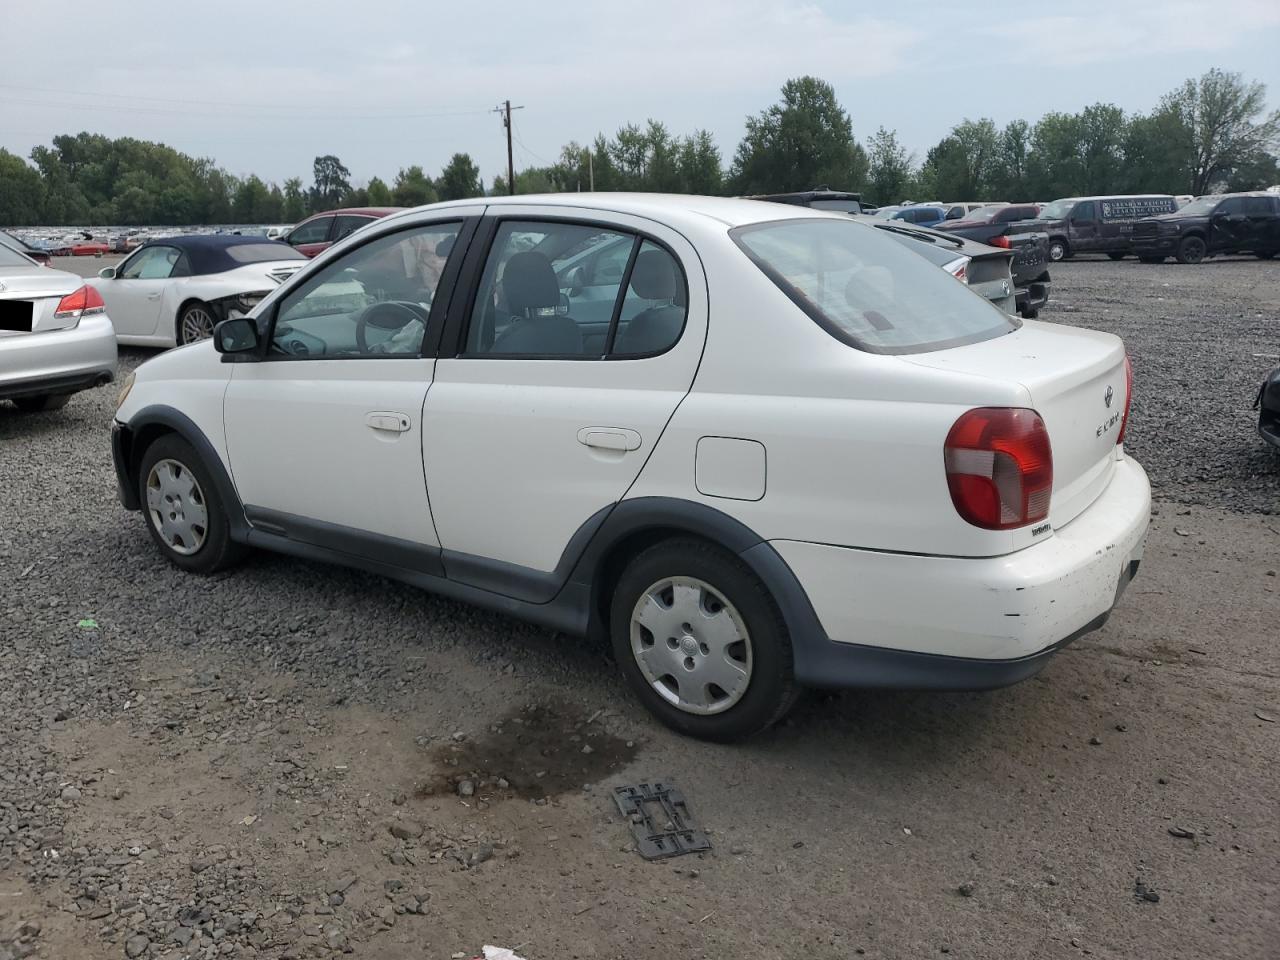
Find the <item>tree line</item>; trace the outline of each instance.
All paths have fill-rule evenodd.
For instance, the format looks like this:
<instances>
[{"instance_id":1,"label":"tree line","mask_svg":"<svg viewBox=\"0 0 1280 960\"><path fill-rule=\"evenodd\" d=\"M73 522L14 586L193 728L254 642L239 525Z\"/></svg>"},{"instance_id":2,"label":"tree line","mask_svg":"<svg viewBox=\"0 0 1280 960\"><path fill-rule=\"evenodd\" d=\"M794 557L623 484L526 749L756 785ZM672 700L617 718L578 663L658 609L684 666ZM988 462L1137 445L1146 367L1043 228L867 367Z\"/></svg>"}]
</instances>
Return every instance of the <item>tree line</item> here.
<instances>
[{"instance_id":1,"label":"tree line","mask_svg":"<svg viewBox=\"0 0 1280 960\"><path fill-rule=\"evenodd\" d=\"M679 137L658 120L622 126L611 138L600 133L590 144L566 143L556 163L519 170L514 181L517 193L627 190L707 194L748 195L827 187L858 192L879 205L906 200L1050 200L1060 196L1144 192L1186 194L1255 189L1279 183L1280 111L1266 112L1266 85L1215 68L1167 93L1150 113L1127 114L1114 104L1097 103L1075 113L1050 112L1033 124L1017 119L999 128L991 119L963 119L919 160L883 126L860 143L831 85L813 76L787 80L776 103L746 120L746 131L727 167L711 134L704 129ZM342 206L404 206L508 192L504 176L496 176L487 190L475 161L458 152L434 179L418 164L402 169L388 182L377 176L357 187L337 155L315 157L309 188L296 176L276 185L253 175L237 178L208 158L193 158L160 143L84 133L54 137L50 146L35 146L28 161L0 148L0 225L294 223L312 212Z\"/></svg>"}]
</instances>

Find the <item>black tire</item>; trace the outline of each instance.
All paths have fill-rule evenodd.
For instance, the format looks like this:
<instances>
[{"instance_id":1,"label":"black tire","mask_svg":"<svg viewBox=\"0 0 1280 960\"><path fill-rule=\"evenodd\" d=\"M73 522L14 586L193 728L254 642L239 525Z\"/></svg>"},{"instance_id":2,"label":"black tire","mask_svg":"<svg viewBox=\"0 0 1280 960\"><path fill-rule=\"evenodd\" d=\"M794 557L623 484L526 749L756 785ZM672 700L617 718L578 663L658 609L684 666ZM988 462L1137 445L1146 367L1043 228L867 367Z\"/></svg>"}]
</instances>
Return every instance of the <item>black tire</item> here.
<instances>
[{"instance_id":1,"label":"black tire","mask_svg":"<svg viewBox=\"0 0 1280 960\"><path fill-rule=\"evenodd\" d=\"M764 584L737 557L704 541L693 539L666 540L641 552L626 566L613 591L610 621L613 650L623 674L642 703L663 723L682 734L715 742L736 742L765 730L783 717L796 701L800 691L795 682L791 642L780 611ZM702 581L728 608L701 607L705 615L715 618L735 613L746 631L746 647L737 652L749 655L750 671L745 686L731 705L716 713L698 714L676 706L660 695L645 675L632 648L632 613L651 589L670 577ZM658 638L648 633L649 646L669 640L679 643L699 637L699 627L685 622L685 637ZM689 650L697 657L699 646L708 663L712 657L700 640ZM638 643L644 645L647 631L637 628ZM694 657L685 655L685 662L693 663ZM710 683L704 689L721 689Z\"/></svg>"},{"instance_id":2,"label":"black tire","mask_svg":"<svg viewBox=\"0 0 1280 960\"><path fill-rule=\"evenodd\" d=\"M1124 252L1108 252L1107 257L1113 261L1120 261L1124 259L1126 255Z\"/></svg>"},{"instance_id":3,"label":"black tire","mask_svg":"<svg viewBox=\"0 0 1280 960\"><path fill-rule=\"evenodd\" d=\"M152 443L143 454L139 468L137 482L143 518L151 537L166 558L181 569L196 573L207 574L231 567L242 559L246 552L245 548L231 540L228 515L209 470L192 446L176 434L166 434ZM170 543L157 527L156 516L148 500L151 474L156 465L167 459L182 469L176 475L183 480L188 472L195 484L193 492L187 499L187 509L193 509L192 504L203 507L205 519L202 525L191 524L197 535L191 543L184 544L192 551L184 552Z\"/></svg>"},{"instance_id":4,"label":"black tire","mask_svg":"<svg viewBox=\"0 0 1280 960\"><path fill-rule=\"evenodd\" d=\"M15 398L13 402L21 412L30 413L48 412L60 409L66 405L70 398L71 394L46 394L44 395L30 396Z\"/></svg>"},{"instance_id":5,"label":"black tire","mask_svg":"<svg viewBox=\"0 0 1280 960\"><path fill-rule=\"evenodd\" d=\"M194 343L211 337L213 326L216 322L212 309L203 301L192 301L183 305L176 320L175 339L178 346Z\"/></svg>"},{"instance_id":6,"label":"black tire","mask_svg":"<svg viewBox=\"0 0 1280 960\"><path fill-rule=\"evenodd\" d=\"M1048 252L1048 257L1050 262L1058 262L1071 257L1070 247L1064 239L1056 238L1052 238L1049 243Z\"/></svg>"},{"instance_id":7,"label":"black tire","mask_svg":"<svg viewBox=\"0 0 1280 960\"><path fill-rule=\"evenodd\" d=\"M1165 256L1153 255L1143 255L1139 257L1140 262L1146 264L1159 264L1164 262L1166 258Z\"/></svg>"},{"instance_id":8,"label":"black tire","mask_svg":"<svg viewBox=\"0 0 1280 960\"><path fill-rule=\"evenodd\" d=\"M1195 235L1182 238L1178 246L1176 257L1179 263L1186 264L1197 264L1202 262L1207 251L1205 240Z\"/></svg>"},{"instance_id":9,"label":"black tire","mask_svg":"<svg viewBox=\"0 0 1280 960\"><path fill-rule=\"evenodd\" d=\"M1036 309L1024 309L1020 315L1025 319L1033 320L1037 319L1040 311L1037 307Z\"/></svg>"},{"instance_id":10,"label":"black tire","mask_svg":"<svg viewBox=\"0 0 1280 960\"><path fill-rule=\"evenodd\" d=\"M1264 251L1255 251L1255 255L1258 259L1269 260L1275 258L1277 255L1278 251L1274 250L1266 250Z\"/></svg>"}]
</instances>

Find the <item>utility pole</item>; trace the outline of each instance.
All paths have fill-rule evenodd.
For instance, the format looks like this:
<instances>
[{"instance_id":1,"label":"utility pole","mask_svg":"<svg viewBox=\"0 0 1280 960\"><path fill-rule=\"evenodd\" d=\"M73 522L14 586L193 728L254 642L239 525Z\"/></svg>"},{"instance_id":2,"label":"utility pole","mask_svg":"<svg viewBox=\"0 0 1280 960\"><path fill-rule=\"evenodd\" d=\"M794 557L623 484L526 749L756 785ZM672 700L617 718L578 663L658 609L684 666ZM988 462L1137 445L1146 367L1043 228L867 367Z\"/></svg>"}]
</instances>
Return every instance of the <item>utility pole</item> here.
<instances>
[{"instance_id":1,"label":"utility pole","mask_svg":"<svg viewBox=\"0 0 1280 960\"><path fill-rule=\"evenodd\" d=\"M593 153L589 147L587 153L589 172L589 190L594 193Z\"/></svg>"},{"instance_id":2,"label":"utility pole","mask_svg":"<svg viewBox=\"0 0 1280 960\"><path fill-rule=\"evenodd\" d=\"M523 105L513 107L509 99L492 112L502 114L504 127L506 132L508 167L508 195L514 195L514 173L512 139L511 110L516 109L522 109Z\"/></svg>"}]
</instances>

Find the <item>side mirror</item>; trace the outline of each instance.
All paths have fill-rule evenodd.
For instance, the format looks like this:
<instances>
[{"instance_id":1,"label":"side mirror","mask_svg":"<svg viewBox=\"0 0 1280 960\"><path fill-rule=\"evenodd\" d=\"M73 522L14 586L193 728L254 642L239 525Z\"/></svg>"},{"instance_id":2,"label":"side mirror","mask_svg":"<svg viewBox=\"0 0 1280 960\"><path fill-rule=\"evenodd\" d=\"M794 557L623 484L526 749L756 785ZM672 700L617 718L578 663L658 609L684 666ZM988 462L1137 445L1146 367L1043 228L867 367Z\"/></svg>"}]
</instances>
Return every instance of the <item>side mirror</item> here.
<instances>
[{"instance_id":1,"label":"side mirror","mask_svg":"<svg viewBox=\"0 0 1280 960\"><path fill-rule=\"evenodd\" d=\"M259 346L259 335L256 321L246 317L237 317L221 321L215 325L213 332L214 349L223 355L223 362L243 362L256 360Z\"/></svg>"},{"instance_id":2,"label":"side mirror","mask_svg":"<svg viewBox=\"0 0 1280 960\"><path fill-rule=\"evenodd\" d=\"M113 267L104 267L98 271L98 277L105 280L110 280L116 278L116 269Z\"/></svg>"}]
</instances>

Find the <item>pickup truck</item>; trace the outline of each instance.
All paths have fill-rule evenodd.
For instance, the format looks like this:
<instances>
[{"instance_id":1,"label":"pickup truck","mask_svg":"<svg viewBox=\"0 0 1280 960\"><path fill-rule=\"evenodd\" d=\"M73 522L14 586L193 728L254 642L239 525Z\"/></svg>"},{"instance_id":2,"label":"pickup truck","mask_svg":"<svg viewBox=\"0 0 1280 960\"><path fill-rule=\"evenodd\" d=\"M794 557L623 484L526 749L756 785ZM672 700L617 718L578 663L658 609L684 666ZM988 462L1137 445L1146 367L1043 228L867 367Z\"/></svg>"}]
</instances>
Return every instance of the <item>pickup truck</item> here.
<instances>
[{"instance_id":1,"label":"pickup truck","mask_svg":"<svg viewBox=\"0 0 1280 960\"><path fill-rule=\"evenodd\" d=\"M1255 192L1241 194L1204 196L1172 213L1138 221L1132 227L1132 247L1143 263L1159 263L1172 254L1182 264L1195 264L1214 254L1251 253L1261 259L1270 259L1280 253L1280 197L1270 193Z\"/></svg>"},{"instance_id":2,"label":"pickup truck","mask_svg":"<svg viewBox=\"0 0 1280 960\"><path fill-rule=\"evenodd\" d=\"M1023 223L1038 217L1039 207L1034 204L1014 204L1003 206L989 206L970 212L965 219L946 221L932 228L941 233L957 236L1013 251L1012 271L1017 293L1017 307L1020 314L1029 319L1035 318L1048 301L1050 285L1048 268L1049 252L1049 234Z\"/></svg>"}]
</instances>

